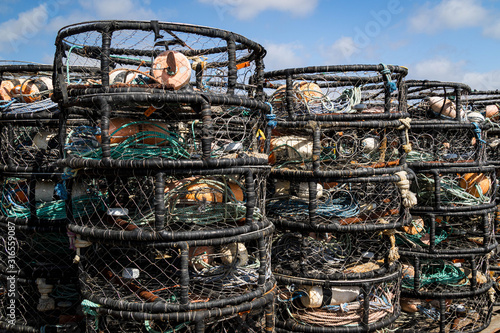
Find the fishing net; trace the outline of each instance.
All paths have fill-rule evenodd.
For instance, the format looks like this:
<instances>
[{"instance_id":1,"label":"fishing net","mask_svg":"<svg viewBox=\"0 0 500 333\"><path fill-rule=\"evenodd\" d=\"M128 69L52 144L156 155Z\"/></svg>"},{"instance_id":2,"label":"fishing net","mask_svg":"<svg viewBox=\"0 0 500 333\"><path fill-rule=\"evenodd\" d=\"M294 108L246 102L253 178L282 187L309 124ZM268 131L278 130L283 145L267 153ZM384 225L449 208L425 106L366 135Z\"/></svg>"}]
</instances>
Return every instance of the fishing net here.
<instances>
[{"instance_id":1,"label":"fishing net","mask_svg":"<svg viewBox=\"0 0 500 333\"><path fill-rule=\"evenodd\" d=\"M234 33L217 29L193 25L152 21L148 22L128 21L98 21L71 25L60 30L57 36L55 62L57 80L56 95L74 89L99 88L103 87L140 89L149 88L165 91L181 90L192 92L208 92L246 95L256 90L263 68L262 58L266 54L262 46ZM67 66L81 66L102 68L102 73L98 75L92 72L85 72L73 78L69 77L74 72Z\"/></svg>"},{"instance_id":2,"label":"fishing net","mask_svg":"<svg viewBox=\"0 0 500 333\"><path fill-rule=\"evenodd\" d=\"M356 280L350 281L334 282L277 276L279 289L277 296L277 332L310 332L321 328L325 332L335 332L336 327L346 332L356 332L362 330L375 330L389 325L399 316L399 269L380 278L369 279L358 282Z\"/></svg>"},{"instance_id":3,"label":"fishing net","mask_svg":"<svg viewBox=\"0 0 500 333\"><path fill-rule=\"evenodd\" d=\"M318 119L322 120L340 118L346 120L360 118L391 118L390 113L405 113L404 95L401 90L408 69L396 66L381 65L360 65L326 66L287 69L265 73L265 91L278 119Z\"/></svg>"}]
</instances>

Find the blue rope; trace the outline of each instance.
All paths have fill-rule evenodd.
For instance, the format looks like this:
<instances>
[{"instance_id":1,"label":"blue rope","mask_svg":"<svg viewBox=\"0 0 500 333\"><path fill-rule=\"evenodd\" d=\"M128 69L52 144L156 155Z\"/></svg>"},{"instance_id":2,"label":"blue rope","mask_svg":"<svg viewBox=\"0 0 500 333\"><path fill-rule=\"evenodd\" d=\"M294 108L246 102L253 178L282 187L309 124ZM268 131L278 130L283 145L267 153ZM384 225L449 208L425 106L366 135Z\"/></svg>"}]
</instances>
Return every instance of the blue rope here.
<instances>
[{"instance_id":1,"label":"blue rope","mask_svg":"<svg viewBox=\"0 0 500 333\"><path fill-rule=\"evenodd\" d=\"M396 91L397 90L397 86L396 83L391 80L391 72L385 64L381 63L379 64L383 66L383 70L380 71L381 74L385 76L386 80L385 84L388 88L390 93L392 93Z\"/></svg>"},{"instance_id":2,"label":"blue rope","mask_svg":"<svg viewBox=\"0 0 500 333\"><path fill-rule=\"evenodd\" d=\"M477 123L476 122L472 122L472 124L473 124L475 128L474 127L474 132L475 132L479 142L486 144L486 141L481 138L481 130Z\"/></svg>"},{"instance_id":3,"label":"blue rope","mask_svg":"<svg viewBox=\"0 0 500 333\"><path fill-rule=\"evenodd\" d=\"M270 108L270 113L266 115L266 119L268 120L268 126L272 128L273 129L275 129L277 126L276 116L273 112L273 108L271 104L269 102L265 102Z\"/></svg>"}]
</instances>

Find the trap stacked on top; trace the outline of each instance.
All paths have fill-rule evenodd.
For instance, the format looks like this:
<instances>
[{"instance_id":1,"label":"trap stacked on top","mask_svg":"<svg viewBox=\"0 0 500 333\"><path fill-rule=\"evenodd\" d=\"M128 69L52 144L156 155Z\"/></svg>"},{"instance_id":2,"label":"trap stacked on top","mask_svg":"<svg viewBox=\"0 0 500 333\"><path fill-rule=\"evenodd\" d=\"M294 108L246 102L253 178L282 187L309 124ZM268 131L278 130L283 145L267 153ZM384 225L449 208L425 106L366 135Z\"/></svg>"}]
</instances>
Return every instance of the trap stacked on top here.
<instances>
[{"instance_id":1,"label":"trap stacked on top","mask_svg":"<svg viewBox=\"0 0 500 333\"><path fill-rule=\"evenodd\" d=\"M149 89L168 92L182 91L206 93L249 95L258 92L262 93L262 75L265 50L262 46L236 33L218 29L193 25L153 21L96 21L71 25L63 28L59 32L56 40L55 73L57 79L55 85L55 95L66 102L77 94L100 91L115 92L134 91L139 92ZM83 65L101 68L101 73L86 73L76 81L67 78L71 73L70 65Z\"/></svg>"}]
</instances>

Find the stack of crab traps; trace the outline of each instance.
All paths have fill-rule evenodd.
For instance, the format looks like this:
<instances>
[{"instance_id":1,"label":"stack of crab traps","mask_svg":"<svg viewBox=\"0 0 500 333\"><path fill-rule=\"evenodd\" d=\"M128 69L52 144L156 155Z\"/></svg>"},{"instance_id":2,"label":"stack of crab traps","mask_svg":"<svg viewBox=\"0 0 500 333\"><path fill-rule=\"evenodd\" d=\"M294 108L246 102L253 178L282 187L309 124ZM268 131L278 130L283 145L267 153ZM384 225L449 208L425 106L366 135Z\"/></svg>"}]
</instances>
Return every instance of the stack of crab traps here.
<instances>
[{"instance_id":1,"label":"stack of crab traps","mask_svg":"<svg viewBox=\"0 0 500 333\"><path fill-rule=\"evenodd\" d=\"M388 327L400 314L399 299L401 272L394 230L410 223L409 209L415 204L416 197L410 190L411 177L406 168L409 123L404 96L403 84L407 71L404 67L380 65L325 66L287 69L265 73L265 91L273 109L267 135L271 137L269 161L272 167L267 186L266 208L268 217L276 226L272 250L272 269L278 284L276 311L276 331L281 332L366 332Z\"/></svg>"},{"instance_id":2,"label":"stack of crab traps","mask_svg":"<svg viewBox=\"0 0 500 333\"><path fill-rule=\"evenodd\" d=\"M71 200L67 193L62 173L55 164L60 157L59 142L59 123L60 111L57 104L50 99L53 91L52 66L17 62L7 62L0 65L1 84L0 89L0 167L1 189L0 238L3 246L0 255L0 284L3 289L0 299L0 328L13 332L79 332L82 328L83 317L80 310L80 302L77 284L76 266L72 262L72 252L66 230L67 221L66 206ZM92 206L91 198L83 194L72 199L75 213L83 217L87 208ZM73 67L74 78L79 75L79 68ZM79 121L78 117L71 117L71 122Z\"/></svg>"},{"instance_id":3,"label":"stack of crab traps","mask_svg":"<svg viewBox=\"0 0 500 333\"><path fill-rule=\"evenodd\" d=\"M489 326L494 298L493 282L488 269L488 259L497 245L494 233L496 182L495 166L489 164L486 153L487 149L486 132L490 128L481 112L472 108L468 101L469 87L460 83L425 81L406 81L408 110L412 119L410 133L411 152L407 155L407 163L414 173L415 180L410 189L417 194L418 204L411 208L412 220L410 225L399 229L396 235L402 266L401 307L403 311L397 325L400 332L425 331L448 332L478 332Z\"/></svg>"}]
</instances>

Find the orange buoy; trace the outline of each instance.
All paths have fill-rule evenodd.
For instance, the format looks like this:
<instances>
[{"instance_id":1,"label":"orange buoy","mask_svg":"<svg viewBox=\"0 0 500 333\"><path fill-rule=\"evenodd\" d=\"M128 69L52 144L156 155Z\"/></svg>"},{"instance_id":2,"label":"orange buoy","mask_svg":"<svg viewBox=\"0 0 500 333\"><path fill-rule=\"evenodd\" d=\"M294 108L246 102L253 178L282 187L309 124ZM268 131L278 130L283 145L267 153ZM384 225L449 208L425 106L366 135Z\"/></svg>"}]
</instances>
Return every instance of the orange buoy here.
<instances>
[{"instance_id":1,"label":"orange buoy","mask_svg":"<svg viewBox=\"0 0 500 333\"><path fill-rule=\"evenodd\" d=\"M205 201L221 203L224 202L224 194L219 187L201 181L188 186L187 190L188 192L184 197L189 201ZM234 198L238 201L244 201L244 196L243 191L241 187L235 183L229 181L228 185L234 195ZM232 201L230 195L228 200Z\"/></svg>"},{"instance_id":2,"label":"orange buoy","mask_svg":"<svg viewBox=\"0 0 500 333\"><path fill-rule=\"evenodd\" d=\"M483 174L471 173L467 173L461 178L459 182L459 186L463 188L466 192L475 196L476 197L480 197L481 194L484 195L488 192L491 186L491 180ZM477 186L478 184L480 191L479 190Z\"/></svg>"},{"instance_id":3,"label":"orange buoy","mask_svg":"<svg viewBox=\"0 0 500 333\"><path fill-rule=\"evenodd\" d=\"M215 252L213 246L199 246L195 247L189 247L189 266L193 267L198 270L204 269L204 263L210 265L213 261L213 256Z\"/></svg>"},{"instance_id":4,"label":"orange buoy","mask_svg":"<svg viewBox=\"0 0 500 333\"><path fill-rule=\"evenodd\" d=\"M191 67L188 59L182 53L175 51L165 51L158 55L153 62L153 76L168 88L177 90L188 84L191 77Z\"/></svg>"},{"instance_id":5,"label":"orange buoy","mask_svg":"<svg viewBox=\"0 0 500 333\"><path fill-rule=\"evenodd\" d=\"M110 144L121 143L131 136L143 132L150 131L155 132L168 131L168 126L164 122L152 121L143 122L135 119L118 117L116 118L111 118L109 122L109 128L108 133L110 136ZM166 144L165 140L157 137L149 137L142 140L140 143L151 145L164 145ZM97 142L101 142L101 135L96 135ZM138 121L140 123L131 124Z\"/></svg>"},{"instance_id":6,"label":"orange buoy","mask_svg":"<svg viewBox=\"0 0 500 333\"><path fill-rule=\"evenodd\" d=\"M422 305L422 300L417 299L405 298L401 298L400 301L401 309L405 312L410 313L414 313L418 312L418 306L421 305Z\"/></svg>"},{"instance_id":7,"label":"orange buoy","mask_svg":"<svg viewBox=\"0 0 500 333\"><path fill-rule=\"evenodd\" d=\"M26 103L31 103L42 99L43 97L36 95L44 91L53 90L52 79L48 77L41 77L37 79L24 81L24 82L15 86L13 90L13 95L17 97L22 95L23 99Z\"/></svg>"},{"instance_id":8,"label":"orange buoy","mask_svg":"<svg viewBox=\"0 0 500 333\"><path fill-rule=\"evenodd\" d=\"M492 120L498 120L500 114L499 113L499 109L498 105L492 104L494 105L487 105L486 108L485 114L487 119L488 118Z\"/></svg>"},{"instance_id":9,"label":"orange buoy","mask_svg":"<svg viewBox=\"0 0 500 333\"><path fill-rule=\"evenodd\" d=\"M323 97L323 94L320 87L315 83L308 82L304 81L302 81L295 84L294 88L299 91L298 95L298 99L307 103L312 101L312 102Z\"/></svg>"},{"instance_id":10,"label":"orange buoy","mask_svg":"<svg viewBox=\"0 0 500 333\"><path fill-rule=\"evenodd\" d=\"M432 110L435 113L442 116L452 118L456 118L456 104L451 101L447 99L446 100L442 97L429 97L429 103Z\"/></svg>"},{"instance_id":11,"label":"orange buoy","mask_svg":"<svg viewBox=\"0 0 500 333\"><path fill-rule=\"evenodd\" d=\"M0 83L0 98L1 100L10 101L14 95L14 91L13 91L16 86L20 84L20 81L16 79L11 79L13 80L5 80Z\"/></svg>"},{"instance_id":12,"label":"orange buoy","mask_svg":"<svg viewBox=\"0 0 500 333\"><path fill-rule=\"evenodd\" d=\"M424 228L424 222L422 218L418 216L414 216L412 220L412 221L411 225L402 227L403 231L408 234L413 235L419 234Z\"/></svg>"}]
</instances>

